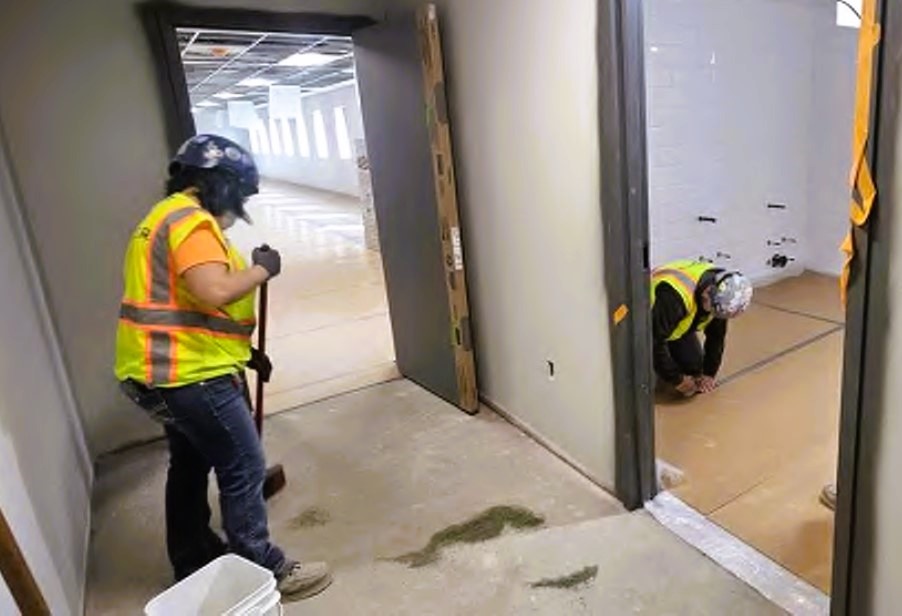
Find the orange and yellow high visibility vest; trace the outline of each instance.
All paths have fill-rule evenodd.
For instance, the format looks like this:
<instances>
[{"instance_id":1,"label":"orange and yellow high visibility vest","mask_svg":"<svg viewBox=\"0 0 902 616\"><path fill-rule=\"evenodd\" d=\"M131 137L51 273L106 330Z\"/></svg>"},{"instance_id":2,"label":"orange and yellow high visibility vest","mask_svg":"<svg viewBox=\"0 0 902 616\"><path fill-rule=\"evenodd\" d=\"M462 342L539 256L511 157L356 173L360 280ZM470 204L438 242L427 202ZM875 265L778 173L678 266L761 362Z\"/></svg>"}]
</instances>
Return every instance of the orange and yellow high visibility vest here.
<instances>
[{"instance_id":1,"label":"orange and yellow high visibility vest","mask_svg":"<svg viewBox=\"0 0 902 616\"><path fill-rule=\"evenodd\" d=\"M124 265L124 291L117 334L115 374L120 381L130 378L152 387L177 387L191 384L243 370L250 357L251 336L255 328L255 293L251 293L232 304L219 309L207 306L192 296L181 277L176 274L173 262L173 253L198 226L208 224L228 255L231 270L246 269L246 263L225 237L212 215L201 207L195 199L183 193L176 193L157 204L138 226L129 243Z\"/></svg>"},{"instance_id":2,"label":"orange and yellow high visibility vest","mask_svg":"<svg viewBox=\"0 0 902 616\"><path fill-rule=\"evenodd\" d=\"M655 300L657 287L662 283L666 283L676 291L682 299L688 315L681 321L669 337L667 341L676 341L688 333L698 313L698 307L696 299L696 290L703 275L714 268L713 264L684 260L670 263L655 269L651 275L651 300L653 308ZM703 331L712 320L712 316L708 315L699 325L699 330Z\"/></svg>"}]
</instances>

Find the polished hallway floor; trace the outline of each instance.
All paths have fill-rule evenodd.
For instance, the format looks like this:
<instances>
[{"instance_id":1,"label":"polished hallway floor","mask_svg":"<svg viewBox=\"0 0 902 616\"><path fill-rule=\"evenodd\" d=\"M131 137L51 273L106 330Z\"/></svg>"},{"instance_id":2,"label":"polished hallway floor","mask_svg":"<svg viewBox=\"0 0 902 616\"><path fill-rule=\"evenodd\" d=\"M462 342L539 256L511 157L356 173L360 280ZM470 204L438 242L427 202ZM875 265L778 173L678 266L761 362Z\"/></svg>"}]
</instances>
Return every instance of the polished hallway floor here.
<instances>
[{"instance_id":1,"label":"polished hallway floor","mask_svg":"<svg viewBox=\"0 0 902 616\"><path fill-rule=\"evenodd\" d=\"M251 227L240 222L229 234L236 246L247 256L255 246L266 243L280 250L283 257L283 273L271 282L267 344L275 368L272 382L267 386L266 413L279 412L356 389L398 378L380 254L366 249L360 205L354 198L274 181L263 181L260 194L249 200L248 210L254 221Z\"/></svg>"},{"instance_id":2,"label":"polished hallway floor","mask_svg":"<svg viewBox=\"0 0 902 616\"><path fill-rule=\"evenodd\" d=\"M819 503L820 489L834 479L837 459L843 339L842 311L839 302L838 283L834 278L809 273L756 291L755 303L750 312L730 324L720 388L712 394L682 401L659 395L656 411L658 457L684 472L684 480L672 492L708 518L824 592L830 591L832 556L833 514Z\"/></svg>"}]
</instances>

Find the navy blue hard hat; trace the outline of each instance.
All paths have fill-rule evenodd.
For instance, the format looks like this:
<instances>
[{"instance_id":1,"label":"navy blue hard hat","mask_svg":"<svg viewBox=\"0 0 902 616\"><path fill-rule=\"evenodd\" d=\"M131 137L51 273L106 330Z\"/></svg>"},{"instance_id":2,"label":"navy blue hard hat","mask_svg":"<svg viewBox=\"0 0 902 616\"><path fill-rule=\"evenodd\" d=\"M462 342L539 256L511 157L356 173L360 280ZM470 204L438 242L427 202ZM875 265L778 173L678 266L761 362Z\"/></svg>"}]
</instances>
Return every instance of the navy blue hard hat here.
<instances>
[{"instance_id":1,"label":"navy blue hard hat","mask_svg":"<svg viewBox=\"0 0 902 616\"><path fill-rule=\"evenodd\" d=\"M170 164L169 169L170 175L175 175L181 167L191 167L205 169L219 169L227 171L237 177L242 194L246 197L257 193L259 189L259 174L252 156L243 147L228 139L217 135L207 134L200 134L189 139L182 145Z\"/></svg>"}]
</instances>

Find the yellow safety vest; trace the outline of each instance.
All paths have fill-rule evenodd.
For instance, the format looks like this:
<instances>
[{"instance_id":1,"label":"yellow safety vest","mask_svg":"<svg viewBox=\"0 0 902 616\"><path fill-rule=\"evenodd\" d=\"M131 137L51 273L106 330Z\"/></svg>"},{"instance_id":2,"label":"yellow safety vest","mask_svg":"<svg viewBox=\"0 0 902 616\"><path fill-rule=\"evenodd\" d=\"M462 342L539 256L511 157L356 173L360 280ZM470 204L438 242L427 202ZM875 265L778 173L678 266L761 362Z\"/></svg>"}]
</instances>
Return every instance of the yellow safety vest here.
<instances>
[{"instance_id":1,"label":"yellow safety vest","mask_svg":"<svg viewBox=\"0 0 902 616\"><path fill-rule=\"evenodd\" d=\"M212 215L201 207L195 199L183 193L176 193L157 204L138 226L129 244L124 265L125 290L121 306L117 336L115 374L119 380L132 379L153 387L174 387L188 385L243 370L250 357L250 338L255 328L255 293L251 293L220 310L207 306L192 296L181 277L176 274L172 254L195 229L204 224L209 226L229 256L232 271L246 269L246 263L225 237Z\"/></svg>"},{"instance_id":2,"label":"yellow safety vest","mask_svg":"<svg viewBox=\"0 0 902 616\"><path fill-rule=\"evenodd\" d=\"M704 274L715 268L710 263L683 260L673 262L653 270L651 277L651 300L653 308L656 297L657 287L661 284L667 284L677 292L682 299L688 315L681 321L668 338L668 341L675 341L683 337L692 327L698 312L698 305L695 297L698 284ZM699 325L699 330L704 330L711 321L713 316L709 315Z\"/></svg>"}]
</instances>

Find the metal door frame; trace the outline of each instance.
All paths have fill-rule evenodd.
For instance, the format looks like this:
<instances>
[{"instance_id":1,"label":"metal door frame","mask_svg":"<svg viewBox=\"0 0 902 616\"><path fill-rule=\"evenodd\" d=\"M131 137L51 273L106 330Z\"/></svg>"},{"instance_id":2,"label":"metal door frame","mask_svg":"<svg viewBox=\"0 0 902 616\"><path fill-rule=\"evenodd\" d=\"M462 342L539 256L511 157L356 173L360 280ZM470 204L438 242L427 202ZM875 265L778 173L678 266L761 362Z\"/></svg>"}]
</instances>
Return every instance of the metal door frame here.
<instances>
[{"instance_id":1,"label":"metal door frame","mask_svg":"<svg viewBox=\"0 0 902 616\"><path fill-rule=\"evenodd\" d=\"M286 13L239 9L203 8L167 2L150 1L138 5L138 12L156 60L157 78L166 121L167 138L170 151L176 151L184 141L196 133L184 71L182 67L176 32L176 27L190 27L232 30L264 30L268 32L302 32L317 35L351 36L354 31L377 23L371 17L356 15L340 15L306 12Z\"/></svg>"},{"instance_id":2,"label":"metal door frame","mask_svg":"<svg viewBox=\"0 0 902 616\"><path fill-rule=\"evenodd\" d=\"M656 495L654 413L652 385L650 308L648 295L649 257L644 62L643 0L599 0L597 42L602 193L601 204L604 228L605 277L612 323L611 344L616 423L617 496L632 510L640 507ZM885 329L879 325L888 322L888 303L885 292L890 253L887 240L889 211L877 207L866 228L854 230L857 253L849 286L843 365L837 511L835 515L832 609L833 614L869 614L870 566L875 541L871 526L876 486L871 481L876 462L872 447L861 446L875 433L885 406L881 397L884 365ZM899 111L897 58L902 54L902 11L886 14L887 2L880 0L877 13L884 32L876 58L868 158L878 186L878 202L892 203L895 136L902 126L896 117Z\"/></svg>"},{"instance_id":3,"label":"metal door frame","mask_svg":"<svg viewBox=\"0 0 902 616\"><path fill-rule=\"evenodd\" d=\"M454 365L449 374L456 377L457 394L451 397L416 373L409 355L402 355L400 329L392 318L397 352L396 362L402 374L470 414L478 413L478 384L472 338L468 295L463 265L457 265L461 250L459 238L460 228L453 161L449 161L451 143L444 92L443 70L436 69L434 62L441 62L440 46L433 40L438 36L433 7L417 13L417 41L432 52L432 69L422 62L424 84L425 108L432 110L429 116L429 131L435 138L431 141L430 160L439 223L434 230L442 247L436 261L443 263L446 271L442 274L447 296L443 300L449 311L448 338ZM151 0L138 5L138 14L144 26L156 63L157 79L164 111L169 149L174 152L187 139L196 133L187 84L176 32L179 27L218 30L297 33L354 37L357 32L380 23L369 16L303 12L294 13L254 10L194 7L166 1ZM386 268L386 284L390 305L393 301L391 271ZM384 205L374 190L377 211ZM366 97L362 95L361 108L365 109ZM452 200L454 209L452 216L448 209ZM385 218L378 217L381 228ZM380 238L388 235L381 229Z\"/></svg>"}]
</instances>

